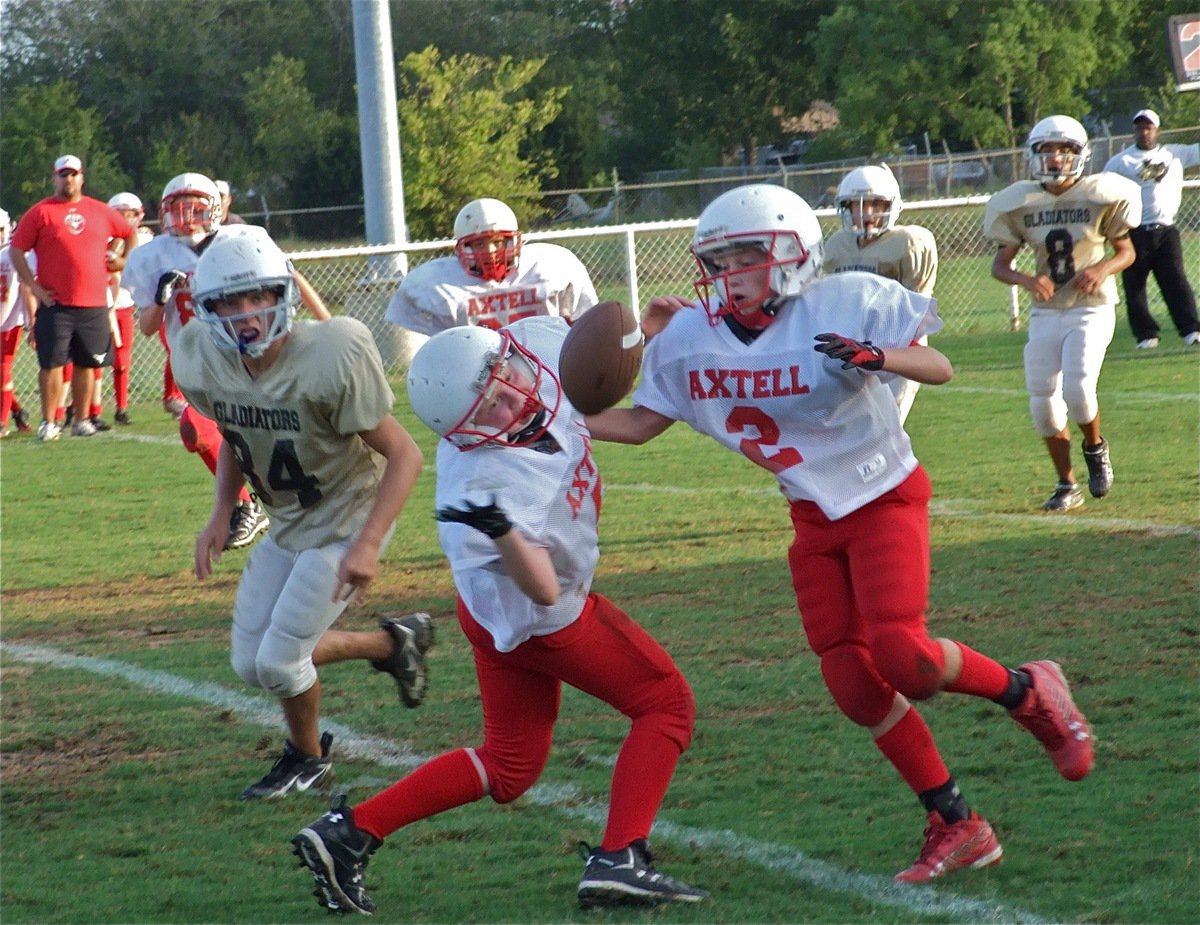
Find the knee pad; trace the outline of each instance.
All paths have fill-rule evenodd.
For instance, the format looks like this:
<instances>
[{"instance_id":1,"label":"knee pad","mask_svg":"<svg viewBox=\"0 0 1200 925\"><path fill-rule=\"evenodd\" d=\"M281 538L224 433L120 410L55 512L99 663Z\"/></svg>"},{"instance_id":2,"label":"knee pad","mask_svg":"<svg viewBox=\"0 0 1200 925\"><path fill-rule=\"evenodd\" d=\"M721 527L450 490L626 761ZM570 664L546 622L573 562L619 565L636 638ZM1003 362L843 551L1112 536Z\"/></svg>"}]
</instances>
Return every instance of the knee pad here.
<instances>
[{"instance_id":1,"label":"knee pad","mask_svg":"<svg viewBox=\"0 0 1200 925\"><path fill-rule=\"evenodd\" d=\"M886 717L895 699L895 692L879 674L865 649L856 645L843 644L826 651L821 657L821 669L826 685L839 709L856 724L866 727L877 726Z\"/></svg>"},{"instance_id":2,"label":"knee pad","mask_svg":"<svg viewBox=\"0 0 1200 925\"><path fill-rule=\"evenodd\" d=\"M1052 437L1060 433L1067 424L1067 407L1064 401L1057 395L1037 395L1031 394L1029 401L1030 412L1035 432L1042 438Z\"/></svg>"},{"instance_id":3,"label":"knee pad","mask_svg":"<svg viewBox=\"0 0 1200 925\"><path fill-rule=\"evenodd\" d=\"M925 700L941 690L941 676L945 660L941 647L919 628L896 623L890 623L873 629L870 635L871 652L879 655L874 662L884 680L896 690L910 700Z\"/></svg>"},{"instance_id":4,"label":"knee pad","mask_svg":"<svg viewBox=\"0 0 1200 925\"><path fill-rule=\"evenodd\" d=\"M255 659L255 652L246 653L235 651L231 653L230 662L235 673L243 682L252 687L260 687L259 679Z\"/></svg>"},{"instance_id":5,"label":"knee pad","mask_svg":"<svg viewBox=\"0 0 1200 925\"><path fill-rule=\"evenodd\" d=\"M310 658L301 663L284 664L259 658L256 662L256 671L259 685L265 690L282 699L298 696L310 689L317 679L317 674Z\"/></svg>"},{"instance_id":6,"label":"knee pad","mask_svg":"<svg viewBox=\"0 0 1200 925\"><path fill-rule=\"evenodd\" d=\"M1089 390L1081 381L1069 382L1064 378L1063 394L1064 402L1071 420L1078 424L1085 424L1093 420L1099 412L1098 400L1094 390Z\"/></svg>"}]
</instances>

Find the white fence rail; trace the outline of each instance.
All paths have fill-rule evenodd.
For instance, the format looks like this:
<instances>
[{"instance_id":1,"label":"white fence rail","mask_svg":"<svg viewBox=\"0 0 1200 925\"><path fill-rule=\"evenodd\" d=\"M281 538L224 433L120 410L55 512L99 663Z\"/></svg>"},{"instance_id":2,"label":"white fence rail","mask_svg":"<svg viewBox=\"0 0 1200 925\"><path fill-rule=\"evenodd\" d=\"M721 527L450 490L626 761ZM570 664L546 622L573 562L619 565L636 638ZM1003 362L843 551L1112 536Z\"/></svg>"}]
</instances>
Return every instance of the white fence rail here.
<instances>
[{"instance_id":1,"label":"white fence rail","mask_svg":"<svg viewBox=\"0 0 1200 925\"><path fill-rule=\"evenodd\" d=\"M981 229L986 195L906 203L901 222L928 226L938 242L940 266L935 292L947 332L962 334L1004 331L1020 323L1028 308L1028 296L1000 285L989 276L993 250L983 239ZM588 268L601 298L619 299L640 307L649 296L661 294L691 295L695 269L687 249L696 219L530 232L526 240L554 240L572 249ZM383 318L387 302L407 268L453 251L453 241L445 240L398 246L369 246L331 250L292 252L291 257L326 300L332 312L360 318L373 330L387 363L404 364L410 344ZM161 396L164 353L157 339L139 336L134 352L130 397L135 401L151 401ZM1186 182L1183 205L1177 221L1184 238L1185 257L1193 285L1200 284L1200 179ZM14 371L16 392L36 417L37 399L36 357L27 345L21 345ZM1169 331L1169 322L1158 289L1150 283L1151 307ZM839 227L837 216L831 208L816 211L827 234ZM1033 263L1027 248L1018 257L1018 266L1029 272ZM111 377L106 375L105 407L112 408ZM1127 332L1122 309L1117 330Z\"/></svg>"}]
</instances>

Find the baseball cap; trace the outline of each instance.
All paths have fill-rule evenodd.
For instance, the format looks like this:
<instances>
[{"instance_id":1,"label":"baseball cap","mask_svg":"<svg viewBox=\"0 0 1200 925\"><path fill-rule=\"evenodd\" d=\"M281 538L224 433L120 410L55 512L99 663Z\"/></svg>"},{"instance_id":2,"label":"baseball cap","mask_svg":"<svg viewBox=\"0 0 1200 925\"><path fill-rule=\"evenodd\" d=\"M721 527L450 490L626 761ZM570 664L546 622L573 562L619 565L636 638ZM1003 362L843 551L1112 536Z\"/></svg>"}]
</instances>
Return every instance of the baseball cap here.
<instances>
[{"instance_id":1,"label":"baseball cap","mask_svg":"<svg viewBox=\"0 0 1200 925\"><path fill-rule=\"evenodd\" d=\"M64 170L73 170L82 173L83 167L80 159L73 155L63 155L56 160L54 166L54 172L57 173Z\"/></svg>"},{"instance_id":2,"label":"baseball cap","mask_svg":"<svg viewBox=\"0 0 1200 925\"><path fill-rule=\"evenodd\" d=\"M139 197L130 192L122 192L113 196L108 202L108 206L118 209L128 209L140 211L143 210L143 204Z\"/></svg>"},{"instance_id":3,"label":"baseball cap","mask_svg":"<svg viewBox=\"0 0 1200 925\"><path fill-rule=\"evenodd\" d=\"M1148 109L1142 109L1136 113L1133 119L1135 123L1140 120L1144 119L1157 128L1160 126L1160 119L1158 115L1155 111Z\"/></svg>"},{"instance_id":4,"label":"baseball cap","mask_svg":"<svg viewBox=\"0 0 1200 925\"><path fill-rule=\"evenodd\" d=\"M225 180L216 180L215 185L222 196L226 195L230 195L230 188L229 183Z\"/></svg>"}]
</instances>

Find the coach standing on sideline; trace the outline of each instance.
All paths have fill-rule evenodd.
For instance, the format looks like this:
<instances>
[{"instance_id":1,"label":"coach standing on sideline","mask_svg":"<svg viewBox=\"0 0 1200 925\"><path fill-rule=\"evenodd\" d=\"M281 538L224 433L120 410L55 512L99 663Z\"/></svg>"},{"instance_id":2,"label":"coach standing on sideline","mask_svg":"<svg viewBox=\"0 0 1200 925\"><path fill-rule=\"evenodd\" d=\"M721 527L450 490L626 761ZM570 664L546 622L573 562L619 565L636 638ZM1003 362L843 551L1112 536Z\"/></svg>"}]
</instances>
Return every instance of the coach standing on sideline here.
<instances>
[{"instance_id":1,"label":"coach standing on sideline","mask_svg":"<svg viewBox=\"0 0 1200 925\"><path fill-rule=\"evenodd\" d=\"M36 298L36 315L29 325L39 360L39 386L42 414L38 435L41 441L57 440L61 431L53 417L62 385L62 369L67 361L74 361L72 392L75 415L72 434L89 437L97 432L88 417L96 368L111 364L112 341L108 304L108 273L124 268L125 258L108 255L109 239L124 238L126 255L138 245L137 231L120 213L99 200L83 195L83 168L79 157L63 154L54 162L54 194L33 205L23 216L12 237L11 253L14 269ZM32 273L25 255L33 251L37 256L37 274Z\"/></svg>"},{"instance_id":2,"label":"coach standing on sideline","mask_svg":"<svg viewBox=\"0 0 1200 925\"><path fill-rule=\"evenodd\" d=\"M1200 166L1200 143L1188 145L1159 145L1160 118L1154 110L1142 109L1133 117L1135 144L1110 158L1105 169L1129 178L1140 185L1142 194L1142 224L1131 230L1130 236L1136 252L1135 262L1122 273L1128 318L1139 349L1152 349L1159 346L1159 327L1149 310L1147 296L1147 279L1153 273L1178 332L1188 346L1200 345L1200 333L1195 296L1186 275L1179 232L1174 222L1181 203L1183 175L1186 168Z\"/></svg>"}]
</instances>

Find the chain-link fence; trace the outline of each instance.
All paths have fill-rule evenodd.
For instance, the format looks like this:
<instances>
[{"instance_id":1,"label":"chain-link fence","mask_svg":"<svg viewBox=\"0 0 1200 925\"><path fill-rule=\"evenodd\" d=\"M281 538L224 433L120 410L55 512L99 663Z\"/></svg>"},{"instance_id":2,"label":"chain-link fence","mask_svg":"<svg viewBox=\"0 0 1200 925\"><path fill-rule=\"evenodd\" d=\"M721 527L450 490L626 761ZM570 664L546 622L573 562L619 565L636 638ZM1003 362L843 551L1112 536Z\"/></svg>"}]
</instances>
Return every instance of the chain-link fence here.
<instances>
[{"instance_id":1,"label":"chain-link fence","mask_svg":"<svg viewBox=\"0 0 1200 925\"><path fill-rule=\"evenodd\" d=\"M994 249L981 235L986 194L906 203L900 222L923 225L933 232L938 246L940 267L935 291L946 332L963 334L1004 331L1021 325L1029 303L1028 295L995 282L989 273ZM601 299L618 299L640 307L649 296L665 294L692 295L695 268L687 250L695 223L693 219L528 232L526 240L552 240L572 249L586 265ZM446 240L404 246L380 246L292 252L291 257L325 299L332 313L357 317L373 329L387 363L403 365L414 345L383 318L387 302L406 270L434 257L452 253L454 241ZM134 401L150 401L161 396L164 353L157 339L137 336L131 380L131 396ZM1200 283L1200 180L1187 181L1177 223L1183 235L1185 258L1193 284ZM18 395L31 408L37 408L36 360L33 351L22 346L13 371ZM1169 320L1156 285L1150 283L1151 309L1169 331ZM827 207L816 210L827 235L841 226L834 210ZM1032 253L1025 247L1018 258L1018 268L1032 273ZM105 406L112 408L110 376L106 376ZM710 191L710 198L741 181ZM1126 330L1121 308L1118 331Z\"/></svg>"}]
</instances>

